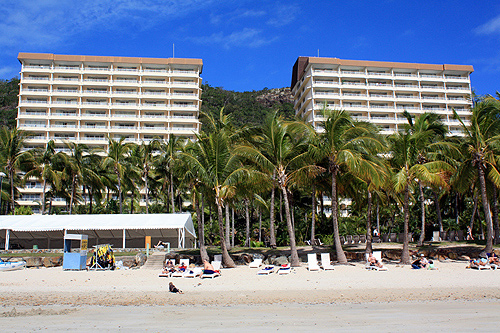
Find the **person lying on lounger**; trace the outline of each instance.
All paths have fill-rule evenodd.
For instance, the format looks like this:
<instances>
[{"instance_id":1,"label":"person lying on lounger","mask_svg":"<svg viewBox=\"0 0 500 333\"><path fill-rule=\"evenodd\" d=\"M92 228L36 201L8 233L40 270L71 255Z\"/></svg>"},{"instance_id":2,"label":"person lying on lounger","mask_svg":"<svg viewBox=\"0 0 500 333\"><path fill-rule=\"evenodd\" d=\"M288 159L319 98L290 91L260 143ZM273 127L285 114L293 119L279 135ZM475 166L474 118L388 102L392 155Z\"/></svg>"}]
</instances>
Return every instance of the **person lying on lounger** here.
<instances>
[{"instance_id":1,"label":"person lying on lounger","mask_svg":"<svg viewBox=\"0 0 500 333\"><path fill-rule=\"evenodd\" d=\"M156 248L165 248L168 244L160 240L159 241L157 244L158 245L153 246Z\"/></svg>"},{"instance_id":2,"label":"person lying on lounger","mask_svg":"<svg viewBox=\"0 0 500 333\"><path fill-rule=\"evenodd\" d=\"M188 268L187 267L183 261L178 268L178 271L182 272L186 272L184 271Z\"/></svg>"},{"instance_id":3,"label":"person lying on lounger","mask_svg":"<svg viewBox=\"0 0 500 333\"><path fill-rule=\"evenodd\" d=\"M377 260L373 254L374 253L370 253L368 258L368 262L370 266L375 266L381 268L383 267L383 264Z\"/></svg>"},{"instance_id":4,"label":"person lying on lounger","mask_svg":"<svg viewBox=\"0 0 500 333\"><path fill-rule=\"evenodd\" d=\"M479 259L470 260L470 268L479 268L481 266L486 266L488 263L488 259L483 257Z\"/></svg>"},{"instance_id":5,"label":"person lying on lounger","mask_svg":"<svg viewBox=\"0 0 500 333\"><path fill-rule=\"evenodd\" d=\"M490 254L489 253L488 259L488 263L490 264L499 265L500 263L499 257L494 252Z\"/></svg>"},{"instance_id":6,"label":"person lying on lounger","mask_svg":"<svg viewBox=\"0 0 500 333\"><path fill-rule=\"evenodd\" d=\"M169 260L171 259L167 260L165 267L163 269L163 273L165 274L169 272L175 272L175 268L171 260Z\"/></svg>"},{"instance_id":7,"label":"person lying on lounger","mask_svg":"<svg viewBox=\"0 0 500 333\"><path fill-rule=\"evenodd\" d=\"M172 282L169 282L169 291L173 293L176 293L183 294L183 291L182 291L176 287L175 286Z\"/></svg>"}]
</instances>

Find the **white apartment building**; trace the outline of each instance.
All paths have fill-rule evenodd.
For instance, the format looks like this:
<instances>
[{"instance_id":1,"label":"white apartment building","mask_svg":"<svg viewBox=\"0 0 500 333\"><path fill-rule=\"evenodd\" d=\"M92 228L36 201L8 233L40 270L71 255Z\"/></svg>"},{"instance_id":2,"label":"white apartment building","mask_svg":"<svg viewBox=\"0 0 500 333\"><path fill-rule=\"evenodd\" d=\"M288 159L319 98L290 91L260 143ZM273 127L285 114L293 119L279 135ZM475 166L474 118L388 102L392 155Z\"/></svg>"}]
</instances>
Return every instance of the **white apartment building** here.
<instances>
[{"instance_id":1,"label":"white apartment building","mask_svg":"<svg viewBox=\"0 0 500 333\"><path fill-rule=\"evenodd\" d=\"M66 141L86 144L91 148L107 148L107 136L118 139L124 136L126 141L140 143L155 139L168 140L171 135L193 139L200 130L201 124L198 119L201 103L201 75L203 63L201 59L168 58L148 58L62 55L31 53L19 53L18 58L21 64L19 98L17 124L19 129L29 131L31 135L27 142L27 149L44 147L49 140L54 140L58 151L67 151ZM24 189L18 204L35 206L41 192L41 185L35 180Z\"/></svg>"},{"instance_id":2,"label":"white apartment building","mask_svg":"<svg viewBox=\"0 0 500 333\"><path fill-rule=\"evenodd\" d=\"M432 112L440 115L442 120L452 134L461 134L460 121L453 119L453 108L467 125L470 119L471 95L470 75L473 71L473 67L468 65L445 65L349 60L318 57L299 57L293 68L291 87L294 98L296 114L307 119L317 130L321 131L321 112L324 107L349 111L355 119L368 121L379 126L382 133L387 134L397 131L402 124L408 124L402 113L405 109L411 114L416 115L427 112Z\"/></svg>"}]
</instances>

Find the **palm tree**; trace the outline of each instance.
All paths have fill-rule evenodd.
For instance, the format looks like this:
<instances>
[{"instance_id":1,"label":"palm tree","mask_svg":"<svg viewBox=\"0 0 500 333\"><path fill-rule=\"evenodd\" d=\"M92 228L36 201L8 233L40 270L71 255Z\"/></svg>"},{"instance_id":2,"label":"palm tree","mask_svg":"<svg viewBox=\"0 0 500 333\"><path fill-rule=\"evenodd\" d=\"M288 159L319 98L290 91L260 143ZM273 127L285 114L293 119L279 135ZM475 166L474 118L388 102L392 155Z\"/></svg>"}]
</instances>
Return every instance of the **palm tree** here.
<instances>
[{"instance_id":1,"label":"palm tree","mask_svg":"<svg viewBox=\"0 0 500 333\"><path fill-rule=\"evenodd\" d=\"M493 247L493 225L489 202L487 197L486 184L487 178L495 187L500 187L500 174L498 166L499 155L498 152L498 146L500 143L500 102L494 99L489 98L477 103L472 109L472 114L469 126L465 126L462 120L454 110L455 119L460 120L465 137L462 141L464 148L462 151L466 152L465 158L456 175L458 179L471 179L475 173L479 181L479 189L482 201L487 230L486 252L491 252Z\"/></svg>"},{"instance_id":2,"label":"palm tree","mask_svg":"<svg viewBox=\"0 0 500 333\"><path fill-rule=\"evenodd\" d=\"M371 155L374 149L382 150L384 146L380 140L372 135L371 125L364 123L354 122L350 115L345 111L331 110L323 110L325 119L322 124L324 131L320 133L316 144L311 146L311 153L318 160L325 158L328 160L328 171L331 176L331 189L332 219L335 245L338 263L346 264L347 260L340 241L338 221L338 204L337 181L339 176L345 172L352 172L357 175L369 175L372 171L371 164L365 157ZM371 176L375 178L376 174Z\"/></svg>"},{"instance_id":3,"label":"palm tree","mask_svg":"<svg viewBox=\"0 0 500 333\"><path fill-rule=\"evenodd\" d=\"M161 176L164 187L168 186L167 191L167 196L171 202L172 209L172 213L175 213L175 195L174 178L177 167L180 161L180 154L183 149L183 140L178 137L171 135L169 139L166 143L162 143L160 146L161 155L156 159L155 165L158 172Z\"/></svg>"},{"instance_id":4,"label":"palm tree","mask_svg":"<svg viewBox=\"0 0 500 333\"><path fill-rule=\"evenodd\" d=\"M41 202L42 210L41 212L43 216L45 214L46 200L46 191L48 182L54 186L59 187L62 175L60 171L54 169L54 159L59 155L63 153L55 153L55 145L53 140L50 140L46 145L45 150L40 151L34 150L33 168L25 174L24 179L28 179L32 177L36 177L42 180L43 182L42 198Z\"/></svg>"},{"instance_id":5,"label":"palm tree","mask_svg":"<svg viewBox=\"0 0 500 333\"><path fill-rule=\"evenodd\" d=\"M132 154L135 160L134 164L136 164L137 168L141 170L141 176L144 183L145 193L146 214L149 214L149 184L150 172L155 163L157 156L154 155L154 151L160 147L160 142L157 140L153 140L148 143L143 142L142 144L134 148L135 153Z\"/></svg>"},{"instance_id":6,"label":"palm tree","mask_svg":"<svg viewBox=\"0 0 500 333\"><path fill-rule=\"evenodd\" d=\"M0 159L5 168L10 184L10 198L11 212L15 215L15 198L14 194L16 173L22 166L22 163L32 158L31 152L28 150L23 150L26 138L28 137L28 133L24 131L15 128L9 129L3 126L0 130Z\"/></svg>"},{"instance_id":7,"label":"palm tree","mask_svg":"<svg viewBox=\"0 0 500 333\"><path fill-rule=\"evenodd\" d=\"M196 142L189 146L185 152L179 154L199 182L203 183L214 199L217 208L220 242L223 258L223 262L226 267L235 267L234 262L230 256L226 246L224 231L224 224L223 209L226 198L233 196L237 185L244 175L245 171L241 166L238 156L232 153L231 148L233 141L231 140L232 134L227 132L227 128L223 125L229 121L228 116L223 116L223 110L221 110L221 121L217 122L214 118L209 115L205 115L212 126L212 131L208 134L198 134Z\"/></svg>"},{"instance_id":8,"label":"palm tree","mask_svg":"<svg viewBox=\"0 0 500 333\"><path fill-rule=\"evenodd\" d=\"M108 135L108 149L107 156L104 157L103 162L103 166L106 168L112 168L117 178L117 183L119 203L119 211L121 215L123 212L122 183L122 180L124 172L124 167L127 162L126 160L131 149L133 144L131 143L125 143L125 137L122 137L118 140L111 139Z\"/></svg>"},{"instance_id":9,"label":"palm tree","mask_svg":"<svg viewBox=\"0 0 500 333\"><path fill-rule=\"evenodd\" d=\"M403 114L406 118L408 122L409 130L411 134L412 145L416 151L418 164L423 164L431 160L433 160L444 151L449 152L456 149L450 142L444 140L447 132L447 128L441 121L439 115L431 113L424 113L414 119L405 109ZM423 190L423 182L421 179L417 179L420 200L421 212L421 231L418 243L418 246L422 246L425 239L425 226L426 222L425 215L425 200Z\"/></svg>"},{"instance_id":10,"label":"palm tree","mask_svg":"<svg viewBox=\"0 0 500 333\"><path fill-rule=\"evenodd\" d=\"M410 264L409 247L409 240L408 236L409 230L409 211L410 189L415 182L421 181L426 183L444 187L448 185L445 180L445 172L451 169L450 165L443 161L433 161L423 162L419 160L419 152L417 148L415 138L409 126L405 126L404 131L395 133L388 137L391 144L390 161L394 171L393 181L395 193L403 193L404 231L401 263L406 264Z\"/></svg>"},{"instance_id":11,"label":"palm tree","mask_svg":"<svg viewBox=\"0 0 500 333\"><path fill-rule=\"evenodd\" d=\"M307 156L307 148L306 133L311 129L304 124L296 122L292 123L286 123L275 112L269 116L264 125L259 137L256 139L257 145L240 145L235 151L235 153L248 159L254 161L262 172L262 176L266 176L271 185L275 177L284 199L284 203L287 227L289 236L291 255L291 265L295 267L300 265L296 244L295 233L291 218L290 207L288 196L290 184L294 182L294 178L298 175L297 171L303 166L303 162ZM272 195L270 204L271 220L271 229L273 225L274 204Z\"/></svg>"}]
</instances>

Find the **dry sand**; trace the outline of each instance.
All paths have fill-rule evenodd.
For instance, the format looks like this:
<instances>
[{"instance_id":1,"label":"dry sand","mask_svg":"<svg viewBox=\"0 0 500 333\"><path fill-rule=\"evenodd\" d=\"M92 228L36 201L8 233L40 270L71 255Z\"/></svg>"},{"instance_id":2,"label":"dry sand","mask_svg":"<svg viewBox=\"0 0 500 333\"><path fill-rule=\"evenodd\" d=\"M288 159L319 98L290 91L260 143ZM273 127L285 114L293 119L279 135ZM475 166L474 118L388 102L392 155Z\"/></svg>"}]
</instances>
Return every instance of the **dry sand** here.
<instances>
[{"instance_id":1,"label":"dry sand","mask_svg":"<svg viewBox=\"0 0 500 333\"><path fill-rule=\"evenodd\" d=\"M304 267L296 268L288 275L256 276L257 270L242 266L235 269L223 269L221 277L214 279L158 278L158 271L144 269L111 271L64 271L60 268L44 268L0 273L0 298L3 306L0 310L0 323L5 331L20 331L42 329L58 330L91 328L89 318L107 330L154 331L187 331L209 326L210 330L233 329L237 327L245 332L257 327L276 329L304 330L308 328L327 330L332 327L348 329L368 327L372 330L386 331L451 329L461 331L473 329L498 330L500 319L496 312L500 309L500 271L481 271L466 269L463 262L437 263L438 270L413 270L408 266L388 265L390 271L382 272L364 270L364 265L335 266L333 271L310 272ZM168 293L168 284L171 281L186 294L181 295ZM417 326L411 326L421 318L423 323ZM17 326L21 321L25 327Z\"/></svg>"}]
</instances>

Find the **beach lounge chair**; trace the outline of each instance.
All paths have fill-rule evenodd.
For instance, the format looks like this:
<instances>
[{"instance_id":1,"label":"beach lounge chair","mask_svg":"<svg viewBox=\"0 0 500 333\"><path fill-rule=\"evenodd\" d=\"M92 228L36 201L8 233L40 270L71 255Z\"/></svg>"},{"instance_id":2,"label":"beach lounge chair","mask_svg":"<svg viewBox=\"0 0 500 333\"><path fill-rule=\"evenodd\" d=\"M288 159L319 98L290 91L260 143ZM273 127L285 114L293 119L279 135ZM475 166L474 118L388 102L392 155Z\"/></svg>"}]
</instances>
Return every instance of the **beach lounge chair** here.
<instances>
[{"instance_id":1,"label":"beach lounge chair","mask_svg":"<svg viewBox=\"0 0 500 333\"><path fill-rule=\"evenodd\" d=\"M268 275L274 272L274 265L267 265L265 266L256 273L259 275Z\"/></svg>"},{"instance_id":2,"label":"beach lounge chair","mask_svg":"<svg viewBox=\"0 0 500 333\"><path fill-rule=\"evenodd\" d=\"M255 259L249 264L249 268L259 268L262 264L263 259Z\"/></svg>"},{"instance_id":3,"label":"beach lounge chair","mask_svg":"<svg viewBox=\"0 0 500 333\"><path fill-rule=\"evenodd\" d=\"M194 278L202 275L203 273L203 269L200 267L196 267L192 268L188 268L184 274L183 277L186 278Z\"/></svg>"},{"instance_id":4,"label":"beach lounge chair","mask_svg":"<svg viewBox=\"0 0 500 333\"><path fill-rule=\"evenodd\" d=\"M164 274L163 269L162 271L159 275L159 277L171 277L172 273L173 272L165 272ZM175 259L166 259L165 262L165 267L168 261L171 261L174 266L175 266Z\"/></svg>"},{"instance_id":5,"label":"beach lounge chair","mask_svg":"<svg viewBox=\"0 0 500 333\"><path fill-rule=\"evenodd\" d=\"M437 242L441 241L440 234L440 232L438 231L433 231L433 236L431 240L433 242Z\"/></svg>"},{"instance_id":6,"label":"beach lounge chair","mask_svg":"<svg viewBox=\"0 0 500 333\"><path fill-rule=\"evenodd\" d=\"M332 264L331 266L330 253L321 253L321 267L325 270L334 270L334 266Z\"/></svg>"},{"instance_id":7,"label":"beach lounge chair","mask_svg":"<svg viewBox=\"0 0 500 333\"><path fill-rule=\"evenodd\" d=\"M319 271L320 269L319 265L318 264L317 257L316 253L311 253L313 254L308 254L308 270L311 271Z\"/></svg>"},{"instance_id":8,"label":"beach lounge chair","mask_svg":"<svg viewBox=\"0 0 500 333\"><path fill-rule=\"evenodd\" d=\"M222 262L222 255L214 255L214 261L217 261Z\"/></svg>"},{"instance_id":9,"label":"beach lounge chair","mask_svg":"<svg viewBox=\"0 0 500 333\"><path fill-rule=\"evenodd\" d=\"M360 242L360 236L358 235L354 235L353 234L352 239L353 244L359 244Z\"/></svg>"},{"instance_id":10,"label":"beach lounge chair","mask_svg":"<svg viewBox=\"0 0 500 333\"><path fill-rule=\"evenodd\" d=\"M210 273L208 273L205 271L203 271L203 273L201 276L201 278L212 278L219 277L220 275L221 262L219 261L212 261L211 263L214 269L214 272Z\"/></svg>"},{"instance_id":11,"label":"beach lounge chair","mask_svg":"<svg viewBox=\"0 0 500 333\"><path fill-rule=\"evenodd\" d=\"M383 271L387 271L388 270L387 267L383 266L381 267L369 265L371 264L368 262L369 254L366 254L366 263L365 268L369 270ZM377 260L378 262L382 263L382 255L381 251L375 251L374 250L373 255Z\"/></svg>"},{"instance_id":12,"label":"beach lounge chair","mask_svg":"<svg viewBox=\"0 0 500 333\"><path fill-rule=\"evenodd\" d=\"M188 270L186 267L186 269L182 271L180 270L176 270L176 271L172 273L171 277L183 277L187 270ZM183 265L187 267L189 266L189 259L180 259L180 263L181 267Z\"/></svg>"},{"instance_id":13,"label":"beach lounge chair","mask_svg":"<svg viewBox=\"0 0 500 333\"><path fill-rule=\"evenodd\" d=\"M278 270L278 274L281 275L285 275L290 273L292 269L290 264L284 264L283 266L282 264Z\"/></svg>"},{"instance_id":14,"label":"beach lounge chair","mask_svg":"<svg viewBox=\"0 0 500 333\"><path fill-rule=\"evenodd\" d=\"M345 240L346 241L345 244L351 244L353 243L352 236L353 235L346 235Z\"/></svg>"}]
</instances>

